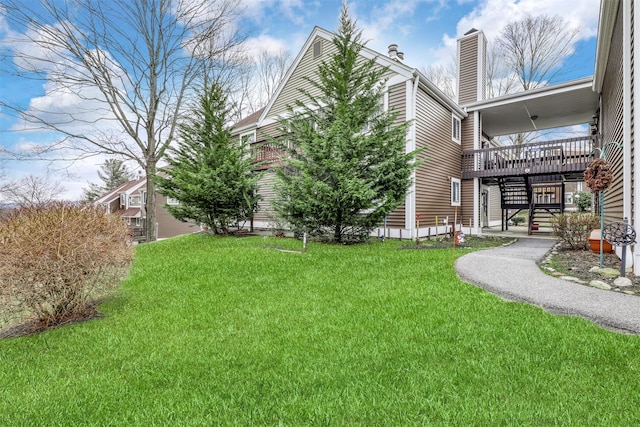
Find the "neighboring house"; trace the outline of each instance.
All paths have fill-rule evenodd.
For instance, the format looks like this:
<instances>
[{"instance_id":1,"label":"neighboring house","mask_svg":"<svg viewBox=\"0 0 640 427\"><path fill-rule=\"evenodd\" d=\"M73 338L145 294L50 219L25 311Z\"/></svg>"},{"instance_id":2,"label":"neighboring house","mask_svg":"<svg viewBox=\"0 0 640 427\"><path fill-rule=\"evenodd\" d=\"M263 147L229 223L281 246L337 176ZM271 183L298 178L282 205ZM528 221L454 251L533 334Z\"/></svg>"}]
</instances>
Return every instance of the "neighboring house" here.
<instances>
[{"instance_id":1,"label":"neighboring house","mask_svg":"<svg viewBox=\"0 0 640 427\"><path fill-rule=\"evenodd\" d=\"M545 221L553 214L573 209L573 194L583 188L583 172L603 144L613 141L623 143L621 150L610 144L606 154L613 167L615 178L605 197L605 218L607 222L628 219L633 226L640 224L640 209L636 209L636 200L640 200L640 162L635 162L636 141L633 129L640 129L640 104L640 82L635 85L634 58L640 57L640 43L635 43L635 34L640 34L640 19L635 19L635 10L631 1L606 0L601 2L595 76L490 99L486 99L486 40L483 32L473 29L458 40L458 87L456 100L451 100L420 72L406 64L396 45L390 45L387 56L365 47L360 54L366 58L375 58L380 66L388 67L384 108L400 113L399 120L413 120L405 142L407 152L425 146L428 160L416 171L414 181L403 204L387 218L391 237L433 234L435 224L456 219L466 232L481 233L484 227L500 225L506 228L510 218L523 210L529 213L529 224ZM233 133L242 143L250 145L255 159L263 162L261 168L266 171L259 185L263 199L253 221L256 228L273 226L269 201L273 197L273 167L281 153L267 141L266 135L277 137L277 122L299 96L299 89L315 90L302 78L313 76L320 62L334 53L331 32L315 27L273 97L265 108L236 123ZM495 143L496 136L576 125L587 124L583 137L508 146ZM633 251L632 258L636 274L640 274L640 251ZM415 218L418 214L422 217L417 231Z\"/></svg>"},{"instance_id":2,"label":"neighboring house","mask_svg":"<svg viewBox=\"0 0 640 427\"><path fill-rule=\"evenodd\" d=\"M133 231L135 236L144 236L144 227L146 195L146 177L140 176L136 179L128 182L96 199L94 205L103 207L107 212L120 215L127 224ZM195 232L200 230L199 226L191 222L182 222L171 216L164 206L180 203L176 200L168 199L156 192L156 217L158 238L166 238Z\"/></svg>"},{"instance_id":3,"label":"neighboring house","mask_svg":"<svg viewBox=\"0 0 640 427\"><path fill-rule=\"evenodd\" d=\"M571 182L566 185L565 194L565 210L567 211L574 212L578 210L578 207L576 203L576 194L578 193L585 192L590 193L591 191L584 182L580 181L581 182Z\"/></svg>"}]
</instances>

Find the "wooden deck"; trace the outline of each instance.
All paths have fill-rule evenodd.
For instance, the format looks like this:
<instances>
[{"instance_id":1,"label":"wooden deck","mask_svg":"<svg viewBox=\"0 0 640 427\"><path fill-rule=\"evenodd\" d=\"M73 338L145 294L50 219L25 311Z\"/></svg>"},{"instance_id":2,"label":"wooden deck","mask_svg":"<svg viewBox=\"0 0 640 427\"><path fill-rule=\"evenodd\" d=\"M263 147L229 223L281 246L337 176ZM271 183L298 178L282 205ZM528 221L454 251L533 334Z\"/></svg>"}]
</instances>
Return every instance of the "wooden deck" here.
<instances>
[{"instance_id":1,"label":"wooden deck","mask_svg":"<svg viewBox=\"0 0 640 427\"><path fill-rule=\"evenodd\" d=\"M573 138L523 144L516 146L508 146L464 151L462 155L462 179L479 178L493 178L511 176L540 175L559 174L580 178L584 170L593 158L593 150L599 146L599 136Z\"/></svg>"}]
</instances>

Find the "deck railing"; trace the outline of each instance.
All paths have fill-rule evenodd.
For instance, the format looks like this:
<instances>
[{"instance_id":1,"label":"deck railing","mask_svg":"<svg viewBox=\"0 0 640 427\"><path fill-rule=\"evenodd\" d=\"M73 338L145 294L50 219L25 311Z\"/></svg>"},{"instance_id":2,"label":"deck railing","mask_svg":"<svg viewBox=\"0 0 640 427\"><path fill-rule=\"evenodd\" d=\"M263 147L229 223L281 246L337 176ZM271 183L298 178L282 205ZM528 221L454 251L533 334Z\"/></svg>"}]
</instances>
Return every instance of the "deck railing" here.
<instances>
[{"instance_id":1,"label":"deck railing","mask_svg":"<svg viewBox=\"0 0 640 427\"><path fill-rule=\"evenodd\" d=\"M282 155L282 151L274 144L270 142L262 142L251 145L251 154L254 162L269 162L274 161L280 159Z\"/></svg>"},{"instance_id":2,"label":"deck railing","mask_svg":"<svg viewBox=\"0 0 640 427\"><path fill-rule=\"evenodd\" d=\"M465 179L477 177L493 177L523 175L531 175L577 173L582 172L593 158L593 150L599 145L599 136L594 136L529 143L518 145L498 147L464 151L462 155L462 177Z\"/></svg>"}]
</instances>

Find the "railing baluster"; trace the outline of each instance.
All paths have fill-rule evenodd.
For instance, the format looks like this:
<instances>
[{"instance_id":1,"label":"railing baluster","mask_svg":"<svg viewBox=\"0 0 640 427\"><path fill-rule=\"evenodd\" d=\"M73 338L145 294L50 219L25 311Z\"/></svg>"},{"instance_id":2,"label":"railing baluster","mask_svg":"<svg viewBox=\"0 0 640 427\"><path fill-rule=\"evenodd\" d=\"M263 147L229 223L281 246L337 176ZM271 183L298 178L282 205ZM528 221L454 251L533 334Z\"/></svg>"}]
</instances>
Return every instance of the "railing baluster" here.
<instances>
[{"instance_id":1,"label":"railing baluster","mask_svg":"<svg viewBox=\"0 0 640 427\"><path fill-rule=\"evenodd\" d=\"M550 174L570 172L578 172L584 169L590 160L593 149L599 142L599 136L571 138L523 144L516 146L506 146L464 151L462 155L463 178L536 174Z\"/></svg>"}]
</instances>

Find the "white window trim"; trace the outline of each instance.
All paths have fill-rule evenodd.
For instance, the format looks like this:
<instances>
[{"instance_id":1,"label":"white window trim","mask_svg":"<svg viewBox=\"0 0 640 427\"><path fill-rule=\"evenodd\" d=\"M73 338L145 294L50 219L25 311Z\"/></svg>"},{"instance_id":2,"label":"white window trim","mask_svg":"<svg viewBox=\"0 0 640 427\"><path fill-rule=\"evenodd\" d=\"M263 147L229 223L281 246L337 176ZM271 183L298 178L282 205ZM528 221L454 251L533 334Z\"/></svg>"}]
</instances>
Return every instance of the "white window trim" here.
<instances>
[{"instance_id":1,"label":"white window trim","mask_svg":"<svg viewBox=\"0 0 640 427\"><path fill-rule=\"evenodd\" d=\"M565 204L569 204L572 205L574 204L573 197L574 192L566 192L565 195Z\"/></svg>"},{"instance_id":2,"label":"white window trim","mask_svg":"<svg viewBox=\"0 0 640 427\"><path fill-rule=\"evenodd\" d=\"M450 193L451 199L451 206L461 206L461 180L458 178L451 178L451 189ZM457 193L455 190L457 186Z\"/></svg>"},{"instance_id":3,"label":"white window trim","mask_svg":"<svg viewBox=\"0 0 640 427\"><path fill-rule=\"evenodd\" d=\"M256 131L254 130L252 131L240 134L239 138L240 140L240 144L245 144L245 137L248 137L249 144L247 145L250 145L256 142Z\"/></svg>"},{"instance_id":4,"label":"white window trim","mask_svg":"<svg viewBox=\"0 0 640 427\"><path fill-rule=\"evenodd\" d=\"M322 39L318 39L312 43L313 58L314 60L322 57L323 49L323 41ZM316 46L318 47L317 52L316 51Z\"/></svg>"},{"instance_id":5,"label":"white window trim","mask_svg":"<svg viewBox=\"0 0 640 427\"><path fill-rule=\"evenodd\" d=\"M176 206L180 204L178 199L173 198L169 197L167 197L166 200L167 205L174 206Z\"/></svg>"},{"instance_id":6,"label":"white window trim","mask_svg":"<svg viewBox=\"0 0 640 427\"><path fill-rule=\"evenodd\" d=\"M451 129L452 141L457 142L455 143L461 144L461 119L452 114Z\"/></svg>"}]
</instances>

